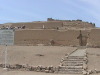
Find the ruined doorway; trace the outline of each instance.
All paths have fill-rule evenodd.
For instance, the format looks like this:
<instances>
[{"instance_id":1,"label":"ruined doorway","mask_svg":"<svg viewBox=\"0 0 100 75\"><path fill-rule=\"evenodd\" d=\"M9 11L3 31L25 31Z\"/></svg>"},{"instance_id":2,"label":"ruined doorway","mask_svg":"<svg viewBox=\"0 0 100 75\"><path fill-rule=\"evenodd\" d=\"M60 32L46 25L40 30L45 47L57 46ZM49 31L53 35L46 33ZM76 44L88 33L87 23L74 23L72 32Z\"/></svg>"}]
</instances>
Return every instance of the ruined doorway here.
<instances>
[{"instance_id":1,"label":"ruined doorway","mask_svg":"<svg viewBox=\"0 0 100 75\"><path fill-rule=\"evenodd\" d=\"M76 38L79 39L79 46L86 46L87 42L87 37L88 39L87 35L83 35L81 29L79 34L80 35Z\"/></svg>"}]
</instances>

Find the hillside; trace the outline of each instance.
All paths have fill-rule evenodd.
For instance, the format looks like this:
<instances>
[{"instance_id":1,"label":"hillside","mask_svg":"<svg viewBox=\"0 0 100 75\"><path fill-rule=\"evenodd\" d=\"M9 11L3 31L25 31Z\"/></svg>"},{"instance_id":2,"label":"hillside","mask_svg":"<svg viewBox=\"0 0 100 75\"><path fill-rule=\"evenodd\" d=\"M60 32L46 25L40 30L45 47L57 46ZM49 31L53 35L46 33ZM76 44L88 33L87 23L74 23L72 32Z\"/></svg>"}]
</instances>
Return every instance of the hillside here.
<instances>
[{"instance_id":1,"label":"hillside","mask_svg":"<svg viewBox=\"0 0 100 75\"><path fill-rule=\"evenodd\" d=\"M28 29L43 29L41 28L50 29L57 29L57 28L66 30L67 29L78 29L78 28L82 29L86 28L87 29L95 28L95 24L93 23L85 22L81 20L56 20L52 19L51 21L50 19L46 21L37 21L29 22L15 23L8 23L4 24L4 26L8 27L6 26L15 27L22 27L23 25Z\"/></svg>"}]
</instances>

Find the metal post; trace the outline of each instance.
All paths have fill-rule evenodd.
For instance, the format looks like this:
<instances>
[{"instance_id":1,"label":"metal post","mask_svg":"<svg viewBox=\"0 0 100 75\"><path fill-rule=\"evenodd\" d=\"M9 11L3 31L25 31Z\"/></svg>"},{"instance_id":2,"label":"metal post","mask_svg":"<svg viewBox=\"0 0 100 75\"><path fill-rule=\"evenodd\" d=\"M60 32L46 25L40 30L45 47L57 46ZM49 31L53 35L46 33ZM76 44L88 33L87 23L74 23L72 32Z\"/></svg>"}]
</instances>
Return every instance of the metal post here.
<instances>
[{"instance_id":1,"label":"metal post","mask_svg":"<svg viewBox=\"0 0 100 75\"><path fill-rule=\"evenodd\" d=\"M7 70L7 45L5 45L5 65L4 69Z\"/></svg>"},{"instance_id":2,"label":"metal post","mask_svg":"<svg viewBox=\"0 0 100 75\"><path fill-rule=\"evenodd\" d=\"M5 55L5 69L7 65L7 46L6 44Z\"/></svg>"}]
</instances>

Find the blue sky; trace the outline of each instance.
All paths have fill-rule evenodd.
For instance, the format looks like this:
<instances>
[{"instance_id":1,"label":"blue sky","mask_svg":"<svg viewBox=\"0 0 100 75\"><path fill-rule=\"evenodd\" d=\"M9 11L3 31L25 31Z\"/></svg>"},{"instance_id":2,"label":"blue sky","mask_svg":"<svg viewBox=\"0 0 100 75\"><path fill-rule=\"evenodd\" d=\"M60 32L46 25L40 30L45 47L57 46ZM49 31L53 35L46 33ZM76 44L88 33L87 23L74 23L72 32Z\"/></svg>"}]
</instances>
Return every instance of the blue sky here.
<instances>
[{"instance_id":1,"label":"blue sky","mask_svg":"<svg viewBox=\"0 0 100 75\"><path fill-rule=\"evenodd\" d=\"M81 20L95 23L97 27L100 27L100 0L0 0L0 21L1 25L3 23L19 22L23 22L40 21L46 21L47 18L61 19L68 20L72 20L81 19Z\"/></svg>"}]
</instances>

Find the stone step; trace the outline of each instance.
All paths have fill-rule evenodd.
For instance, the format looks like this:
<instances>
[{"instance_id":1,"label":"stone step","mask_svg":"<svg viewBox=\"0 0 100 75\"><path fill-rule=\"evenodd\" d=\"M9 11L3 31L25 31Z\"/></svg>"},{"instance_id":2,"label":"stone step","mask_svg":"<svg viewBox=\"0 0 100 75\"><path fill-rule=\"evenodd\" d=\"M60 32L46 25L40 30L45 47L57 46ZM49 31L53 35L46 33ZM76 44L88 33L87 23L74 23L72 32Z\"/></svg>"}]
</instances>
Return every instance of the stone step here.
<instances>
[{"instance_id":1,"label":"stone step","mask_svg":"<svg viewBox=\"0 0 100 75\"><path fill-rule=\"evenodd\" d=\"M83 69L79 70L74 70L76 69L72 70L59 70L58 73L62 73L69 74L82 74Z\"/></svg>"},{"instance_id":2,"label":"stone step","mask_svg":"<svg viewBox=\"0 0 100 75\"><path fill-rule=\"evenodd\" d=\"M59 69L59 71L68 71L79 72L83 71L83 69L65 69L61 68L63 69Z\"/></svg>"},{"instance_id":3,"label":"stone step","mask_svg":"<svg viewBox=\"0 0 100 75\"><path fill-rule=\"evenodd\" d=\"M69 71L78 72L82 72L84 70L82 69L59 69L59 71Z\"/></svg>"},{"instance_id":4,"label":"stone step","mask_svg":"<svg viewBox=\"0 0 100 75\"><path fill-rule=\"evenodd\" d=\"M84 61L84 59L65 59L62 61Z\"/></svg>"},{"instance_id":5,"label":"stone step","mask_svg":"<svg viewBox=\"0 0 100 75\"><path fill-rule=\"evenodd\" d=\"M63 63L63 66L83 66L83 63L75 63L77 64L69 63Z\"/></svg>"},{"instance_id":6,"label":"stone step","mask_svg":"<svg viewBox=\"0 0 100 75\"><path fill-rule=\"evenodd\" d=\"M78 64L85 64L82 62L83 63L77 62L66 62L68 63L64 62L61 64L65 65L63 64L68 64L66 65L71 64L75 65Z\"/></svg>"},{"instance_id":7,"label":"stone step","mask_svg":"<svg viewBox=\"0 0 100 75\"><path fill-rule=\"evenodd\" d=\"M62 61L65 63L74 63L72 64L77 63L84 63L84 61Z\"/></svg>"},{"instance_id":8,"label":"stone step","mask_svg":"<svg viewBox=\"0 0 100 75\"><path fill-rule=\"evenodd\" d=\"M83 72L83 65L85 61L84 58L85 60L85 56L86 52L85 54L86 50L82 49L81 49L79 50L78 50L74 52L67 57L68 56L63 57L65 58L61 60L61 64L64 66L60 66L58 69L58 73L69 74L82 74Z\"/></svg>"},{"instance_id":9,"label":"stone step","mask_svg":"<svg viewBox=\"0 0 100 75\"><path fill-rule=\"evenodd\" d=\"M84 56L69 56L68 59L84 59ZM66 57L65 56L65 58L66 58Z\"/></svg>"},{"instance_id":10,"label":"stone step","mask_svg":"<svg viewBox=\"0 0 100 75\"><path fill-rule=\"evenodd\" d=\"M66 59L68 58L64 58L64 62L66 60L76 60L83 61L85 59L79 59L77 58L78 59L70 58Z\"/></svg>"},{"instance_id":11,"label":"stone step","mask_svg":"<svg viewBox=\"0 0 100 75\"><path fill-rule=\"evenodd\" d=\"M83 64L63 64L63 66L83 66Z\"/></svg>"},{"instance_id":12,"label":"stone step","mask_svg":"<svg viewBox=\"0 0 100 75\"><path fill-rule=\"evenodd\" d=\"M66 70L60 69L59 71L69 72L73 72L71 73L76 72L82 72L84 70Z\"/></svg>"},{"instance_id":13,"label":"stone step","mask_svg":"<svg viewBox=\"0 0 100 75\"><path fill-rule=\"evenodd\" d=\"M58 67L61 69L83 69L83 66L60 66L62 67Z\"/></svg>"},{"instance_id":14,"label":"stone step","mask_svg":"<svg viewBox=\"0 0 100 75\"><path fill-rule=\"evenodd\" d=\"M70 72L64 71L60 71L56 73L63 74L83 74L83 72Z\"/></svg>"}]
</instances>

